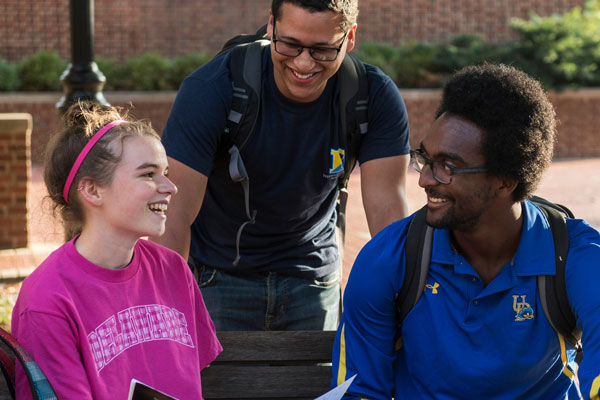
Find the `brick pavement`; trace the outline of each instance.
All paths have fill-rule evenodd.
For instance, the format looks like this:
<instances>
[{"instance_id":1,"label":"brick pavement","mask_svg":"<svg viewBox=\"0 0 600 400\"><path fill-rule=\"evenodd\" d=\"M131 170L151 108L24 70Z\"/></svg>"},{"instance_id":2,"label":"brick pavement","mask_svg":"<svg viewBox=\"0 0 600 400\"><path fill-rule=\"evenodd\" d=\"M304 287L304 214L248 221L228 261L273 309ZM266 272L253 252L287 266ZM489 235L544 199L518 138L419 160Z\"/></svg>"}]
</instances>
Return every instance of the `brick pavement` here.
<instances>
[{"instance_id":1,"label":"brick pavement","mask_svg":"<svg viewBox=\"0 0 600 400\"><path fill-rule=\"evenodd\" d=\"M566 205L579 217L585 219L594 227L600 228L600 157L590 159L566 160L554 162L546 173L537 193L552 200ZM50 200L44 200L45 191L40 167L33 167L28 200L30 211L30 247L25 249L0 250L0 279L27 275L54 249L60 245L62 238L62 228L53 220ZM360 174L357 170L351 177L349 185L348 220L344 269L344 282L346 281L351 265L360 249L370 238L368 231L360 194ZM413 212L425 203L424 191L418 186L418 174L410 168L407 178L407 192L409 211Z\"/></svg>"}]
</instances>

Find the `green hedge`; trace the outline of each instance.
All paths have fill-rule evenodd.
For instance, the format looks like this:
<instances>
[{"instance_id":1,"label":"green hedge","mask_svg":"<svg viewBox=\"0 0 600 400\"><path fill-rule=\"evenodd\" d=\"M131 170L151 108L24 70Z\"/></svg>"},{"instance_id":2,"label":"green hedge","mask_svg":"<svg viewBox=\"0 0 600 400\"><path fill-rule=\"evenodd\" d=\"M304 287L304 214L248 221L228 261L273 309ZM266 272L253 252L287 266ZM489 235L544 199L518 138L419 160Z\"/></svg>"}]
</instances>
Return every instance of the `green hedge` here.
<instances>
[{"instance_id":1,"label":"green hedge","mask_svg":"<svg viewBox=\"0 0 600 400\"><path fill-rule=\"evenodd\" d=\"M17 72L16 65L12 65L8 63L4 60L0 58L0 91L11 91L16 90L19 86L19 82Z\"/></svg>"},{"instance_id":2,"label":"green hedge","mask_svg":"<svg viewBox=\"0 0 600 400\"><path fill-rule=\"evenodd\" d=\"M396 45L376 43L365 43L361 45L358 55L361 60L379 67L394 80L399 87L410 88L433 88L440 87L447 76L464 66L484 62L509 62L511 55L515 48L513 42L500 45L492 45L485 42L477 35L458 35L448 44L407 41Z\"/></svg>"},{"instance_id":3,"label":"green hedge","mask_svg":"<svg viewBox=\"0 0 600 400\"><path fill-rule=\"evenodd\" d=\"M575 8L565 14L546 17L532 16L528 19L515 19L511 21L511 27L520 39L500 44L487 43L478 35L462 35L454 37L449 43L441 43L406 41L395 44L373 43L362 43L357 54L363 61L378 66L394 80L399 87L410 88L440 87L448 76L465 65L487 62L510 64L522 69L543 82L546 87L558 90L571 87L600 86L600 0L587 0L583 8ZM108 80L104 90L176 90L183 79L195 69L210 59L211 55L204 52L168 60L152 52L120 63L109 59L98 59L97 64ZM23 60L16 65L11 65L0 58L0 91L31 91L60 90L59 78L67 65L53 52L40 52Z\"/></svg>"},{"instance_id":4,"label":"green hedge","mask_svg":"<svg viewBox=\"0 0 600 400\"><path fill-rule=\"evenodd\" d=\"M17 88L33 91L56 91L61 89L61 82L57 78L65 71L67 64L55 52L42 51L22 60L17 66L17 74L19 81Z\"/></svg>"},{"instance_id":5,"label":"green hedge","mask_svg":"<svg viewBox=\"0 0 600 400\"><path fill-rule=\"evenodd\" d=\"M114 60L100 58L96 60L98 67L106 78L106 84L103 90L140 90L144 91L167 90L177 90L183 79L197 68L209 60L211 56L204 52L200 52L170 60L153 53L148 53L138 57L132 58L120 63ZM0 58L0 92L17 91L58 91L62 90L60 78L69 65L54 52L44 52L36 53L15 64L11 64Z\"/></svg>"}]
</instances>

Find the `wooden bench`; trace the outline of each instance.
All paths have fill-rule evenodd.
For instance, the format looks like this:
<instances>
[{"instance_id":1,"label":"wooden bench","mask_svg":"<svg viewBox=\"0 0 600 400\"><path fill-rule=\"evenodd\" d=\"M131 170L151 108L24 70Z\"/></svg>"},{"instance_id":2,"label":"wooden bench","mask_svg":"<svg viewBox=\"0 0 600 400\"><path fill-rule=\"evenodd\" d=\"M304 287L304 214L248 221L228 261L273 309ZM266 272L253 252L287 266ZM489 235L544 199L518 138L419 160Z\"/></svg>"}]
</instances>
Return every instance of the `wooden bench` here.
<instances>
[{"instance_id":1,"label":"wooden bench","mask_svg":"<svg viewBox=\"0 0 600 400\"><path fill-rule=\"evenodd\" d=\"M224 350L210 366L202 371L202 382L203 398L211 399L313 399L328 391L331 380L331 355L336 331L229 331L216 332Z\"/></svg>"},{"instance_id":2,"label":"wooden bench","mask_svg":"<svg viewBox=\"0 0 600 400\"><path fill-rule=\"evenodd\" d=\"M267 331L233 332L218 332L217 335L224 349L217 359L207 368L202 371L202 383L203 395L206 400L215 399L313 399L328 391L331 379L331 354L336 331ZM6 384L0 372L0 400L12 400ZM0 349L6 349L5 344L0 341Z\"/></svg>"}]
</instances>

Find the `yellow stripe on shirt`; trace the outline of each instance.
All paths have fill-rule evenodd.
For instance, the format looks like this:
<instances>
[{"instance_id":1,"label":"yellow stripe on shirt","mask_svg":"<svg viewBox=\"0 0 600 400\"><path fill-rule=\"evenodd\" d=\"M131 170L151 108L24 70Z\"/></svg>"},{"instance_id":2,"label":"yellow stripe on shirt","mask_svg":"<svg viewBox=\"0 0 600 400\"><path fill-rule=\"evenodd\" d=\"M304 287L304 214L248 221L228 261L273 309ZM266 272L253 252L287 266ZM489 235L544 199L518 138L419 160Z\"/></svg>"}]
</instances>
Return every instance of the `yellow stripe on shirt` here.
<instances>
[{"instance_id":1,"label":"yellow stripe on shirt","mask_svg":"<svg viewBox=\"0 0 600 400\"><path fill-rule=\"evenodd\" d=\"M395 346L394 350L397 351L401 349L403 345L402 339L403 338L399 337L395 344Z\"/></svg>"},{"instance_id":2,"label":"yellow stripe on shirt","mask_svg":"<svg viewBox=\"0 0 600 400\"><path fill-rule=\"evenodd\" d=\"M345 338L345 322L342 326L340 338L339 364L337 380L338 385L342 384L345 380L346 372L346 361Z\"/></svg>"},{"instance_id":3,"label":"yellow stripe on shirt","mask_svg":"<svg viewBox=\"0 0 600 400\"><path fill-rule=\"evenodd\" d=\"M593 400L599 400L600 398L598 392L599 394L600 388L600 375L596 377L592 383L592 384L590 392L590 399Z\"/></svg>"},{"instance_id":4,"label":"yellow stripe on shirt","mask_svg":"<svg viewBox=\"0 0 600 400\"><path fill-rule=\"evenodd\" d=\"M563 372L565 375L569 377L569 379L573 380L574 376L573 372L567 367L568 361L566 351L566 347L564 339L562 335L558 334L559 341L560 345L560 354L563 366L564 367Z\"/></svg>"}]
</instances>

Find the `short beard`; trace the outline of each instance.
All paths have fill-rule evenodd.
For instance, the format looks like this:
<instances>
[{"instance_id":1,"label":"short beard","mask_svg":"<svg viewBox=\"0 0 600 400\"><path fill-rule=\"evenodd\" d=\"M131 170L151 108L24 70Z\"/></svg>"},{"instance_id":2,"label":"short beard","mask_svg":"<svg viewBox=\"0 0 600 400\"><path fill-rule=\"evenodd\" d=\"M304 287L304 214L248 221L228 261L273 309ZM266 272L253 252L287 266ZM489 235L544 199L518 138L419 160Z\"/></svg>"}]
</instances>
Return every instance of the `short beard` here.
<instances>
[{"instance_id":1,"label":"short beard","mask_svg":"<svg viewBox=\"0 0 600 400\"><path fill-rule=\"evenodd\" d=\"M448 211L436 220L432 220L428 212L426 216L426 222L435 229L444 229L456 231L470 232L475 228L484 212L489 208L491 201L497 196L492 193L491 189L489 186L478 191L467 198L461 201L466 204L471 204L475 203L481 205L477 209L472 211L466 215L457 215L455 205L451 206Z\"/></svg>"}]
</instances>

